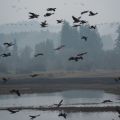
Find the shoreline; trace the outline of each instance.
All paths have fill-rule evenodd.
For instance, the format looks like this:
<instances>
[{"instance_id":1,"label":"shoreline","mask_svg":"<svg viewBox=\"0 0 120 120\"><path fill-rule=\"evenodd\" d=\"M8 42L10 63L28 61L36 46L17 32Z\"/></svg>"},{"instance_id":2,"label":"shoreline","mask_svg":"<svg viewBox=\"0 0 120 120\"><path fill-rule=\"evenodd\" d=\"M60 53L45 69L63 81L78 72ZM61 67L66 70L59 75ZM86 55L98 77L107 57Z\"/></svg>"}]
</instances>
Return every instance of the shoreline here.
<instances>
[{"instance_id":1,"label":"shoreline","mask_svg":"<svg viewBox=\"0 0 120 120\"><path fill-rule=\"evenodd\" d=\"M17 110L21 110L19 111L24 110L33 110L48 111L64 111L69 113L70 112L117 112L116 108L117 109L120 109L120 106L110 106L96 107L59 107L61 108L55 107L44 107L40 106L42 107L10 107L0 108L0 111L6 110L5 111L9 109Z\"/></svg>"}]
</instances>

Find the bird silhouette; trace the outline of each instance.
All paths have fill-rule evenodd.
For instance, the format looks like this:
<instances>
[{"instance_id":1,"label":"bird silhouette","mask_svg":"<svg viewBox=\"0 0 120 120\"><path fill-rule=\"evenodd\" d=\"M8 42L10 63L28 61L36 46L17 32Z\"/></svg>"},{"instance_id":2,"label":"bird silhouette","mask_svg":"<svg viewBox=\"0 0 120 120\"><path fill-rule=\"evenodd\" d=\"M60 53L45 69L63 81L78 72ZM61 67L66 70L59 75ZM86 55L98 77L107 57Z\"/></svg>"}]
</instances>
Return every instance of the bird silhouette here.
<instances>
[{"instance_id":1,"label":"bird silhouette","mask_svg":"<svg viewBox=\"0 0 120 120\"><path fill-rule=\"evenodd\" d=\"M45 54L41 53L38 53L34 55L34 57L43 56Z\"/></svg>"},{"instance_id":2,"label":"bird silhouette","mask_svg":"<svg viewBox=\"0 0 120 120\"><path fill-rule=\"evenodd\" d=\"M96 24L94 27L93 25L88 28L92 29L96 29Z\"/></svg>"},{"instance_id":3,"label":"bird silhouette","mask_svg":"<svg viewBox=\"0 0 120 120\"><path fill-rule=\"evenodd\" d=\"M47 11L55 11L57 9L55 8L47 8Z\"/></svg>"},{"instance_id":4,"label":"bird silhouette","mask_svg":"<svg viewBox=\"0 0 120 120\"><path fill-rule=\"evenodd\" d=\"M84 36L82 36L81 39L85 39L83 40L87 41L88 37Z\"/></svg>"},{"instance_id":5,"label":"bird silhouette","mask_svg":"<svg viewBox=\"0 0 120 120\"><path fill-rule=\"evenodd\" d=\"M11 114L15 114L16 113L20 111L18 110L14 110L9 108L7 109Z\"/></svg>"},{"instance_id":6,"label":"bird silhouette","mask_svg":"<svg viewBox=\"0 0 120 120\"><path fill-rule=\"evenodd\" d=\"M48 13L44 14L44 17L48 17L54 14L55 13Z\"/></svg>"},{"instance_id":7,"label":"bird silhouette","mask_svg":"<svg viewBox=\"0 0 120 120\"><path fill-rule=\"evenodd\" d=\"M90 11L84 11L80 13L82 14L81 15L88 13Z\"/></svg>"},{"instance_id":8,"label":"bird silhouette","mask_svg":"<svg viewBox=\"0 0 120 120\"><path fill-rule=\"evenodd\" d=\"M75 21L72 23L79 23L80 22L80 18L82 17L75 18L77 17L72 16L72 19Z\"/></svg>"},{"instance_id":9,"label":"bird silhouette","mask_svg":"<svg viewBox=\"0 0 120 120\"><path fill-rule=\"evenodd\" d=\"M17 96L21 96L21 94L19 90L13 89L9 92L11 93L15 93Z\"/></svg>"},{"instance_id":10,"label":"bird silhouette","mask_svg":"<svg viewBox=\"0 0 120 120\"><path fill-rule=\"evenodd\" d=\"M73 60L77 62L79 61L77 60L81 60L79 59L83 60L83 57L81 56L74 56L76 57L71 57L67 60L72 61Z\"/></svg>"},{"instance_id":11,"label":"bird silhouette","mask_svg":"<svg viewBox=\"0 0 120 120\"><path fill-rule=\"evenodd\" d=\"M4 77L2 79L5 84L8 80L8 78Z\"/></svg>"},{"instance_id":12,"label":"bird silhouette","mask_svg":"<svg viewBox=\"0 0 120 120\"><path fill-rule=\"evenodd\" d=\"M82 53L76 55L78 56L82 56L88 53L89 52L86 52Z\"/></svg>"},{"instance_id":13,"label":"bird silhouette","mask_svg":"<svg viewBox=\"0 0 120 120\"><path fill-rule=\"evenodd\" d=\"M59 107L58 108L62 105L63 101L63 99L57 104L53 104L57 106L55 107Z\"/></svg>"},{"instance_id":14,"label":"bird silhouette","mask_svg":"<svg viewBox=\"0 0 120 120\"><path fill-rule=\"evenodd\" d=\"M106 103L113 102L111 100L105 100L101 103Z\"/></svg>"},{"instance_id":15,"label":"bird silhouette","mask_svg":"<svg viewBox=\"0 0 120 120\"><path fill-rule=\"evenodd\" d=\"M40 17L38 16L40 15L30 12L29 13L29 19L32 19Z\"/></svg>"},{"instance_id":16,"label":"bird silhouette","mask_svg":"<svg viewBox=\"0 0 120 120\"><path fill-rule=\"evenodd\" d=\"M36 77L40 74L31 74L33 75L29 75L32 77Z\"/></svg>"},{"instance_id":17,"label":"bird silhouette","mask_svg":"<svg viewBox=\"0 0 120 120\"><path fill-rule=\"evenodd\" d=\"M65 45L62 45L58 47L53 50L59 50L65 47Z\"/></svg>"},{"instance_id":18,"label":"bird silhouette","mask_svg":"<svg viewBox=\"0 0 120 120\"><path fill-rule=\"evenodd\" d=\"M9 43L3 43L3 45L7 46L5 47L10 47L16 44L13 43L11 42Z\"/></svg>"},{"instance_id":19,"label":"bird silhouette","mask_svg":"<svg viewBox=\"0 0 120 120\"><path fill-rule=\"evenodd\" d=\"M2 57L7 57L11 56L11 53L9 51L8 53L4 53L0 55Z\"/></svg>"},{"instance_id":20,"label":"bird silhouette","mask_svg":"<svg viewBox=\"0 0 120 120\"><path fill-rule=\"evenodd\" d=\"M38 115L29 115L30 119L32 120L40 116L40 114Z\"/></svg>"},{"instance_id":21,"label":"bird silhouette","mask_svg":"<svg viewBox=\"0 0 120 120\"><path fill-rule=\"evenodd\" d=\"M89 22L85 20L80 20L80 24L85 24Z\"/></svg>"},{"instance_id":22,"label":"bird silhouette","mask_svg":"<svg viewBox=\"0 0 120 120\"><path fill-rule=\"evenodd\" d=\"M57 22L57 24L62 23L65 21L62 19L60 20L56 20Z\"/></svg>"},{"instance_id":23,"label":"bird silhouette","mask_svg":"<svg viewBox=\"0 0 120 120\"><path fill-rule=\"evenodd\" d=\"M68 114L62 112L58 114L59 118L60 116L66 119L67 115Z\"/></svg>"},{"instance_id":24,"label":"bird silhouette","mask_svg":"<svg viewBox=\"0 0 120 120\"><path fill-rule=\"evenodd\" d=\"M94 16L98 14L99 13L94 13L91 11L89 11L89 16Z\"/></svg>"},{"instance_id":25,"label":"bird silhouette","mask_svg":"<svg viewBox=\"0 0 120 120\"><path fill-rule=\"evenodd\" d=\"M78 24L75 24L71 27L80 27L82 25Z\"/></svg>"},{"instance_id":26,"label":"bird silhouette","mask_svg":"<svg viewBox=\"0 0 120 120\"><path fill-rule=\"evenodd\" d=\"M47 21L46 20L43 22L42 21L40 25L42 26L40 27L47 27L48 25Z\"/></svg>"}]
</instances>

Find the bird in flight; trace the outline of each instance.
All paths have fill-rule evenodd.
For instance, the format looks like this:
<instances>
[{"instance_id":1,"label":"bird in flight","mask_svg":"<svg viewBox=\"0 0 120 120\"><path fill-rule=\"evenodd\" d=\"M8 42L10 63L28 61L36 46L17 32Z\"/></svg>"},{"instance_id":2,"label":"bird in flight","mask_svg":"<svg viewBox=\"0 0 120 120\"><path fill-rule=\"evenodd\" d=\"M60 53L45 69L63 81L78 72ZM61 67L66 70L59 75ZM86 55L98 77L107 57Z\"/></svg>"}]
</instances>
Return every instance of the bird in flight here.
<instances>
[{"instance_id":1,"label":"bird in flight","mask_svg":"<svg viewBox=\"0 0 120 120\"><path fill-rule=\"evenodd\" d=\"M10 47L14 45L15 45L15 44L11 42L9 43L5 42L7 43L3 43L3 45L5 45L6 47Z\"/></svg>"},{"instance_id":2,"label":"bird in flight","mask_svg":"<svg viewBox=\"0 0 120 120\"><path fill-rule=\"evenodd\" d=\"M72 19L75 21L72 23L79 23L80 22L80 18L82 17L75 18L77 17L72 16Z\"/></svg>"},{"instance_id":3,"label":"bird in flight","mask_svg":"<svg viewBox=\"0 0 120 120\"><path fill-rule=\"evenodd\" d=\"M82 56L88 53L89 52L86 52L82 53L76 55L78 56Z\"/></svg>"},{"instance_id":4,"label":"bird in flight","mask_svg":"<svg viewBox=\"0 0 120 120\"><path fill-rule=\"evenodd\" d=\"M18 110L14 110L9 108L7 109L11 114L15 114L16 113L20 111Z\"/></svg>"},{"instance_id":5,"label":"bird in flight","mask_svg":"<svg viewBox=\"0 0 120 120\"><path fill-rule=\"evenodd\" d=\"M57 104L53 104L57 106L55 107L59 107L58 108L62 105L63 101L63 99Z\"/></svg>"},{"instance_id":6,"label":"bird in flight","mask_svg":"<svg viewBox=\"0 0 120 120\"><path fill-rule=\"evenodd\" d=\"M44 17L48 17L54 14L55 13L48 13L44 14Z\"/></svg>"},{"instance_id":7,"label":"bird in flight","mask_svg":"<svg viewBox=\"0 0 120 120\"><path fill-rule=\"evenodd\" d=\"M32 120L40 116L40 114L38 115L29 115L30 119Z\"/></svg>"},{"instance_id":8,"label":"bird in flight","mask_svg":"<svg viewBox=\"0 0 120 120\"><path fill-rule=\"evenodd\" d=\"M0 56L4 57L8 57L12 55L11 54L9 51L8 53L4 53L0 55Z\"/></svg>"},{"instance_id":9,"label":"bird in flight","mask_svg":"<svg viewBox=\"0 0 120 120\"><path fill-rule=\"evenodd\" d=\"M65 45L62 45L58 47L53 50L59 50L65 47Z\"/></svg>"},{"instance_id":10,"label":"bird in flight","mask_svg":"<svg viewBox=\"0 0 120 120\"><path fill-rule=\"evenodd\" d=\"M87 41L88 37L84 36L82 36L81 39L85 39L83 40Z\"/></svg>"},{"instance_id":11,"label":"bird in flight","mask_svg":"<svg viewBox=\"0 0 120 120\"><path fill-rule=\"evenodd\" d=\"M32 19L40 17L38 16L40 15L30 12L29 13L29 19Z\"/></svg>"},{"instance_id":12,"label":"bird in flight","mask_svg":"<svg viewBox=\"0 0 120 120\"><path fill-rule=\"evenodd\" d=\"M68 114L62 112L58 114L59 118L60 116L66 119L67 115Z\"/></svg>"},{"instance_id":13,"label":"bird in flight","mask_svg":"<svg viewBox=\"0 0 120 120\"><path fill-rule=\"evenodd\" d=\"M47 27L48 25L47 21L46 20L43 22L42 21L40 25L42 26L40 27Z\"/></svg>"},{"instance_id":14,"label":"bird in flight","mask_svg":"<svg viewBox=\"0 0 120 120\"><path fill-rule=\"evenodd\" d=\"M21 94L19 90L13 89L9 92L11 93L15 93L17 96L21 96Z\"/></svg>"},{"instance_id":15,"label":"bird in flight","mask_svg":"<svg viewBox=\"0 0 120 120\"><path fill-rule=\"evenodd\" d=\"M93 25L88 28L92 29L96 29L96 24L94 27Z\"/></svg>"},{"instance_id":16,"label":"bird in flight","mask_svg":"<svg viewBox=\"0 0 120 120\"><path fill-rule=\"evenodd\" d=\"M89 16L94 16L98 14L99 13L94 13L91 11L89 11Z\"/></svg>"},{"instance_id":17,"label":"bird in flight","mask_svg":"<svg viewBox=\"0 0 120 120\"><path fill-rule=\"evenodd\" d=\"M34 57L43 56L45 54L41 53L38 53L34 55Z\"/></svg>"},{"instance_id":18,"label":"bird in flight","mask_svg":"<svg viewBox=\"0 0 120 120\"><path fill-rule=\"evenodd\" d=\"M89 11L88 10L86 11L81 12L81 15L88 13Z\"/></svg>"},{"instance_id":19,"label":"bird in flight","mask_svg":"<svg viewBox=\"0 0 120 120\"><path fill-rule=\"evenodd\" d=\"M88 21L82 20L80 20L80 24L84 24L89 22Z\"/></svg>"},{"instance_id":20,"label":"bird in flight","mask_svg":"<svg viewBox=\"0 0 120 120\"><path fill-rule=\"evenodd\" d=\"M4 77L2 79L5 84L8 80L8 78Z\"/></svg>"},{"instance_id":21,"label":"bird in flight","mask_svg":"<svg viewBox=\"0 0 120 120\"><path fill-rule=\"evenodd\" d=\"M57 9L55 8L47 8L47 11L55 11Z\"/></svg>"},{"instance_id":22,"label":"bird in flight","mask_svg":"<svg viewBox=\"0 0 120 120\"><path fill-rule=\"evenodd\" d=\"M82 25L79 24L75 24L77 25L73 25L72 27L78 27Z\"/></svg>"},{"instance_id":23,"label":"bird in flight","mask_svg":"<svg viewBox=\"0 0 120 120\"><path fill-rule=\"evenodd\" d=\"M62 19L58 20L56 20L57 22L57 24L62 23L65 21Z\"/></svg>"},{"instance_id":24,"label":"bird in flight","mask_svg":"<svg viewBox=\"0 0 120 120\"><path fill-rule=\"evenodd\" d=\"M40 74L31 74L33 75L29 75L32 77L36 77Z\"/></svg>"},{"instance_id":25,"label":"bird in flight","mask_svg":"<svg viewBox=\"0 0 120 120\"><path fill-rule=\"evenodd\" d=\"M68 59L69 61L73 60L77 62L77 61L81 59L82 61L83 59L83 57L81 56L74 56L76 57L71 57Z\"/></svg>"}]
</instances>

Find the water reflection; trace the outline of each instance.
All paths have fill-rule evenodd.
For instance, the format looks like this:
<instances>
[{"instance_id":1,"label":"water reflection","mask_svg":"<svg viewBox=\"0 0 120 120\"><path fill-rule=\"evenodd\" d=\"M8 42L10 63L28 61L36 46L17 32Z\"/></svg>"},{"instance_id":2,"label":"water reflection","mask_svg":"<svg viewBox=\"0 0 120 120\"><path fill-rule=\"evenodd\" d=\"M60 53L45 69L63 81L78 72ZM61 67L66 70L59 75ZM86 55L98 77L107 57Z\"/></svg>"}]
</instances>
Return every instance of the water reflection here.
<instances>
[{"instance_id":1,"label":"water reflection","mask_svg":"<svg viewBox=\"0 0 120 120\"><path fill-rule=\"evenodd\" d=\"M52 105L59 102L62 99L64 99L64 104L65 106L70 105L84 105L85 102L88 106L90 103L94 103L96 105L95 103L100 103L104 100L109 99L115 102L109 104L116 105L120 105L120 100L118 100L119 96L114 94L106 93L103 91L96 90L98 91L92 90L74 90L72 91L57 92L53 93L37 94L25 94L20 97L19 97L15 95L0 95L0 107L5 107L26 106L45 106Z\"/></svg>"}]
</instances>

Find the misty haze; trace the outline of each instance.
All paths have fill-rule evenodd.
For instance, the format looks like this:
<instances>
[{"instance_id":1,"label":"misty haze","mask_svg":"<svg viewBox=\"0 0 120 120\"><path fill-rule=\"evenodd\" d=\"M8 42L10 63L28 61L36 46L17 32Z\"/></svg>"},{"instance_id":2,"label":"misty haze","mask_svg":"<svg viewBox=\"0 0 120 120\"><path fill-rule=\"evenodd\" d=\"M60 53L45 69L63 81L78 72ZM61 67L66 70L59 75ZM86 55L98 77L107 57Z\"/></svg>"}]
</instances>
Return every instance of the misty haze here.
<instances>
[{"instance_id":1,"label":"misty haze","mask_svg":"<svg viewBox=\"0 0 120 120\"><path fill-rule=\"evenodd\" d=\"M120 15L118 14L120 1L116 0L49 0L8 0L0 1L0 115L2 120L34 120L64 119L75 120L79 119L86 120L97 120L95 119L104 120L120 120Z\"/></svg>"}]
</instances>

